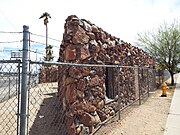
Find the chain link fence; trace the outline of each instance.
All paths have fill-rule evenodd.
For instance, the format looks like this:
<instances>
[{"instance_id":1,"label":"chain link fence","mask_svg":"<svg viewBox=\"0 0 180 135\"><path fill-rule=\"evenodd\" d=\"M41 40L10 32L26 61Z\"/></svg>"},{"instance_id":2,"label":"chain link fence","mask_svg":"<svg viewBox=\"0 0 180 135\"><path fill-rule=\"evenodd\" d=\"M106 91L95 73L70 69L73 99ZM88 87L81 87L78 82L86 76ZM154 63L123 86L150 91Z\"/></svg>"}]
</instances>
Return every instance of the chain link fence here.
<instances>
[{"instance_id":1,"label":"chain link fence","mask_svg":"<svg viewBox=\"0 0 180 135\"><path fill-rule=\"evenodd\" d=\"M144 97L149 95L149 91L154 90L156 86L155 78L156 72L153 68L135 66L137 67L115 65L85 64L81 64L50 62L40 62L30 61L30 48L28 48L29 44L32 40L28 39L29 36L28 27L25 25L23 35L23 60L1 60L0 63L0 134L5 135L23 134L32 135L70 135L76 130L77 134L82 134L87 135L93 133L104 123L113 117L117 115L120 120L122 110L128 106L132 105L134 102L139 101L139 106Z\"/></svg>"},{"instance_id":2,"label":"chain link fence","mask_svg":"<svg viewBox=\"0 0 180 135\"><path fill-rule=\"evenodd\" d=\"M161 87L161 86L163 82L168 82L166 81L170 78L170 74L168 70L163 70L157 69L156 72L156 86L157 88ZM170 83L170 82L169 81L169 83Z\"/></svg>"},{"instance_id":3,"label":"chain link fence","mask_svg":"<svg viewBox=\"0 0 180 135\"><path fill-rule=\"evenodd\" d=\"M62 110L62 106L60 102L57 92L58 94L58 90L57 75L58 75L57 70L55 72L52 68L57 69L57 65L48 65L44 66L41 64L35 64L31 63L30 66L30 79L28 79L33 81L31 82L39 82L35 84L37 85L30 85L33 83L29 83L28 98L28 126L27 124L29 135L40 135L40 134L44 135L45 134L50 135L63 134L66 129L64 126L64 122L63 116L65 115L63 111Z\"/></svg>"},{"instance_id":4,"label":"chain link fence","mask_svg":"<svg viewBox=\"0 0 180 135\"><path fill-rule=\"evenodd\" d=\"M149 92L155 88L155 83L154 79L155 75L155 70L147 68L129 67L122 67L115 65L97 65L82 65L84 64L76 65L78 64L59 63L45 62L47 63L39 62L30 62L29 64L27 78L28 78L27 105L27 124L26 126L27 130L26 134L33 135L38 135L42 134L52 135L67 134L68 131L66 127L67 118L67 111L65 114L63 102L64 97L58 87L58 67L65 67L68 69L72 67L79 67L88 71L91 71L89 77L92 78L97 70L99 75L101 70L104 74L102 77L105 87L104 91L99 93L92 87L94 82L81 90L81 92L84 92L85 98L89 98L87 94L92 94L91 96L96 97L93 102L94 106L96 103L96 99L105 98L106 102L105 101L106 106L104 109L104 111L107 116L105 121L120 113L124 108L132 104L139 99L139 105L144 96L149 94ZM1 67L1 80L0 84L1 88L0 117L0 134L6 135L19 134L20 98L21 92L20 94L21 72L20 68L22 63L19 61L9 61L0 61ZM105 122L101 120L102 121L93 127L97 128ZM78 117L72 119L78 123L79 121ZM95 88L100 87L98 83ZM61 83L70 83L66 81ZM83 132L87 132L84 128ZM79 88L80 91L80 85Z\"/></svg>"},{"instance_id":5,"label":"chain link fence","mask_svg":"<svg viewBox=\"0 0 180 135\"><path fill-rule=\"evenodd\" d=\"M19 103L20 77L20 61L16 60L6 60L8 61L2 60L4 61L0 61L0 102L0 134L3 135L9 135L18 134L18 126L19 120L17 116L18 113L19 115Z\"/></svg>"},{"instance_id":6,"label":"chain link fence","mask_svg":"<svg viewBox=\"0 0 180 135\"><path fill-rule=\"evenodd\" d=\"M39 62L30 62L29 80L28 87L28 116L27 128L28 134L32 135L36 135L43 134L52 135L67 134L68 130L66 126L68 120L66 118L70 110L66 111L64 109L65 105L67 107L68 104L64 105L64 96L68 97L67 96L67 92L65 95L58 89L58 76L64 78L60 75L59 75L58 68L66 67L66 69L73 67L84 69L88 71L92 71L90 74L89 79L92 78L95 71L99 71L98 74L101 74L100 71L105 70L102 72L106 74L104 74L102 80L105 84L106 89L103 89L106 91L99 92L94 89L101 86L98 84L94 85L92 81L86 88L81 89L80 83L78 87L78 93L81 95L76 95L79 99L83 92L84 96L84 99L90 101L90 97L95 97L94 101L92 101L93 106L101 98L106 98L106 103L105 112L107 116L106 119L109 119L115 115L120 114L119 109L122 110L126 107L132 104L139 99L139 105L144 96L148 95L150 90L154 90L155 83L154 81L155 73L153 69L146 68L130 67L117 67L117 65L97 65L100 67L96 67L96 65L88 65L80 64L64 63L65 64L59 63L45 62L47 63ZM59 87L62 87L68 83L73 80L67 80L64 82L60 82ZM80 124L78 117L74 117L73 121L75 121ZM98 123L95 127L96 129L105 121L101 121L102 123ZM70 94L70 98L74 96L72 91ZM118 106L118 101L120 101L120 109ZM90 133L84 129L84 133L86 132ZM120 89L120 93L118 93L118 89ZM76 80L76 84L77 82L80 80ZM66 83L64 84L61 86L62 83ZM92 88L93 84L95 87ZM119 70L119 75L117 74ZM88 78L88 76L83 76ZM65 70L62 72L66 72Z\"/></svg>"}]
</instances>

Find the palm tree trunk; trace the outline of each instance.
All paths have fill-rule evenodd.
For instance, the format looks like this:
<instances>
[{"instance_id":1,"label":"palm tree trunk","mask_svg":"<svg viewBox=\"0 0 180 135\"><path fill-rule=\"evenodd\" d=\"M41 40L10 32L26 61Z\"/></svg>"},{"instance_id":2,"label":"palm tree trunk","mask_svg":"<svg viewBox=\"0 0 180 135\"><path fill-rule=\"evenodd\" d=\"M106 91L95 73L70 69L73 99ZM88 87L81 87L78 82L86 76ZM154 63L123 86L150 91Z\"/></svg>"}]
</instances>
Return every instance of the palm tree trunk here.
<instances>
[{"instance_id":1,"label":"palm tree trunk","mask_svg":"<svg viewBox=\"0 0 180 135\"><path fill-rule=\"evenodd\" d=\"M46 23L46 59L47 57L47 51L48 39L48 27Z\"/></svg>"},{"instance_id":2,"label":"palm tree trunk","mask_svg":"<svg viewBox=\"0 0 180 135\"><path fill-rule=\"evenodd\" d=\"M46 23L46 50L45 48L46 54L46 62L47 60L47 51L48 47L47 49L48 39L48 28ZM46 70L47 68L46 73L46 81L49 82L48 78L49 68L47 65Z\"/></svg>"}]
</instances>

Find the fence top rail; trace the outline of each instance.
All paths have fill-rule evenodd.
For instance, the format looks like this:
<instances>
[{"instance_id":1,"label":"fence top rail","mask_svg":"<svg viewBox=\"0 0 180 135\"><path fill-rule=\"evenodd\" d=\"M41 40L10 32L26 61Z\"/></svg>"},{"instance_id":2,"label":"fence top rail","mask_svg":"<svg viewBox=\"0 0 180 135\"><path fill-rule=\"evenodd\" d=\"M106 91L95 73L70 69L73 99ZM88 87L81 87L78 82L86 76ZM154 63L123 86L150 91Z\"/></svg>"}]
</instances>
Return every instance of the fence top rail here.
<instances>
[{"instance_id":1,"label":"fence top rail","mask_svg":"<svg viewBox=\"0 0 180 135\"><path fill-rule=\"evenodd\" d=\"M72 63L58 62L49 62L45 61L41 62L34 61L30 61L30 64L35 64L50 65L54 65L61 66L59 65L74 66L80 66L93 67L91 66L98 67L104 67L119 68L131 68L138 69L136 68L145 69L152 69L154 68L146 67L132 66L126 66L116 65L112 65L98 64L82 64Z\"/></svg>"},{"instance_id":2,"label":"fence top rail","mask_svg":"<svg viewBox=\"0 0 180 135\"><path fill-rule=\"evenodd\" d=\"M20 63L22 61L19 59L15 59L17 60L0 60L0 63Z\"/></svg>"}]
</instances>

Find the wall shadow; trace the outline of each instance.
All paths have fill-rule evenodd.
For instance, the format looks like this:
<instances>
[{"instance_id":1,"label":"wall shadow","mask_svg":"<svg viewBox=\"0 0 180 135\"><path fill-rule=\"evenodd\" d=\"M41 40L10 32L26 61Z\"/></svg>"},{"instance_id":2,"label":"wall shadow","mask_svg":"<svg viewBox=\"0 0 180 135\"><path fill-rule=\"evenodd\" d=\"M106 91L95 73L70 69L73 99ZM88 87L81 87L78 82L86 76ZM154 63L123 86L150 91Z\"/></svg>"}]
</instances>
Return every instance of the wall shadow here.
<instances>
[{"instance_id":1,"label":"wall shadow","mask_svg":"<svg viewBox=\"0 0 180 135\"><path fill-rule=\"evenodd\" d=\"M52 93L47 95L51 95L52 97L44 99L42 105L41 103L40 108L37 114L32 126L29 130L29 135L66 135L66 131L64 118L65 114L63 111L62 106L62 104L60 104L59 97L56 96L56 93ZM30 115L32 115L31 113Z\"/></svg>"}]
</instances>

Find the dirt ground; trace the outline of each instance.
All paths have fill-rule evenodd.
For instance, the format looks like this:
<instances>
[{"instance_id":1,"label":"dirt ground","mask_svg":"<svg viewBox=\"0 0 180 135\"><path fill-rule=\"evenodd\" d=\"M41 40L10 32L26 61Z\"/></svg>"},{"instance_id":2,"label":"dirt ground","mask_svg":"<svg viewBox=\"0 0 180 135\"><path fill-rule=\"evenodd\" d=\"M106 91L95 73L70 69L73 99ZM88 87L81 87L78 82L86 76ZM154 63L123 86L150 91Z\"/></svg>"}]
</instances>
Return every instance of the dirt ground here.
<instances>
[{"instance_id":1,"label":"dirt ground","mask_svg":"<svg viewBox=\"0 0 180 135\"><path fill-rule=\"evenodd\" d=\"M162 135L165 130L165 125L171 102L174 89L169 89L167 92L167 97L160 97L162 91L157 90L150 93L150 97L148 99L147 95L144 97L141 106L138 101L132 105L124 110L121 114L121 120L118 121L118 116L115 117L101 127L94 135ZM48 135L63 134L58 132L63 129L66 130L63 126L59 124L63 121L61 118L56 118L65 114L59 114L60 111L57 110L62 109L53 102L58 100L56 95L53 94L57 91L57 83L53 84L43 84L30 90L30 100L29 115L30 113L29 120L29 131L30 135L41 135L48 134ZM9 135L16 134L17 130L16 128L17 124L17 119L16 115L17 111L17 97L13 97L7 101L0 104L0 117L1 115L0 122L0 134L4 135L5 134ZM53 129L52 133L49 129ZM57 131L58 133L53 132Z\"/></svg>"},{"instance_id":2,"label":"dirt ground","mask_svg":"<svg viewBox=\"0 0 180 135\"><path fill-rule=\"evenodd\" d=\"M166 130L165 127L168 114L174 90L173 86L167 91L167 97L160 97L161 95L161 90L159 89L152 92L150 92L150 95L148 99L148 96L144 97L144 98L141 105L139 105L139 102L137 102L131 106L122 111L121 116L121 120L118 121L118 116L116 116L107 123L102 126L94 135L163 135L164 131Z\"/></svg>"}]
</instances>

